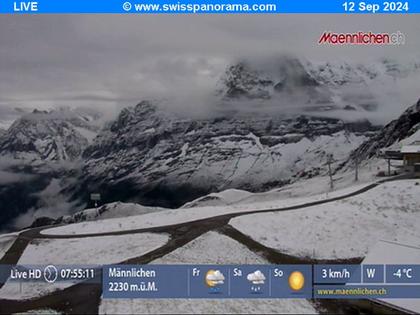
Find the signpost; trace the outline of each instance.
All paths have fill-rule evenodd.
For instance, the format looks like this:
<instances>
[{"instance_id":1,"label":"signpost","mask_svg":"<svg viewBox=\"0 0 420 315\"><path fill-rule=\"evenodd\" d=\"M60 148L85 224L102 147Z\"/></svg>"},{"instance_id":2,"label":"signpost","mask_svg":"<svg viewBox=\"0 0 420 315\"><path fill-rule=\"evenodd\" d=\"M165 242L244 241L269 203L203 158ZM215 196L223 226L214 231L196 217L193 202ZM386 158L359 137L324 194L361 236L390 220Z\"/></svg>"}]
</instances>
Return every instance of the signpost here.
<instances>
[{"instance_id":1,"label":"signpost","mask_svg":"<svg viewBox=\"0 0 420 315\"><path fill-rule=\"evenodd\" d=\"M98 203L101 199L101 195L98 193L93 193L90 195L90 199L93 201L94 201L95 208L99 207L98 206Z\"/></svg>"}]
</instances>

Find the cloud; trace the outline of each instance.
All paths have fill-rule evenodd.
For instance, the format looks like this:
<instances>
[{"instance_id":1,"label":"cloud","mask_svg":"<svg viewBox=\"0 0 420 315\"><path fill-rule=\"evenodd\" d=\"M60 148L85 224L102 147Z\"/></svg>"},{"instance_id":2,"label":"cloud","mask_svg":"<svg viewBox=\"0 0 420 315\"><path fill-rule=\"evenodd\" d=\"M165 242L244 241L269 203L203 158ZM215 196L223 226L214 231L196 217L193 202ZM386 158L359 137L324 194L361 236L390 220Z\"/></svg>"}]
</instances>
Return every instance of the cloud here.
<instances>
[{"instance_id":1,"label":"cloud","mask_svg":"<svg viewBox=\"0 0 420 315\"><path fill-rule=\"evenodd\" d=\"M123 107L134 105L144 99L157 98L174 99L172 107L184 107L190 112L205 111L217 80L227 65L240 56L262 56L286 53L302 56L310 60L347 60L368 62L374 58L393 57L404 60L418 55L420 44L418 36L420 26L415 16L401 16L283 15L280 20L276 15L141 16L119 15L49 15L45 16L4 16L0 21L0 38L2 42L0 53L0 120L5 120L1 109L18 107L48 109L61 106L98 108L112 118ZM325 30L350 32L359 30L385 32L403 31L407 37L407 45L398 47L354 47L350 46L340 47L321 46L316 43L319 37Z\"/></svg>"},{"instance_id":2,"label":"cloud","mask_svg":"<svg viewBox=\"0 0 420 315\"><path fill-rule=\"evenodd\" d=\"M0 157L0 185L6 185L15 183L20 182L24 182L33 179L32 175L19 172L14 172L12 168L18 168L25 165L25 161L17 160L11 158L5 157Z\"/></svg>"},{"instance_id":3,"label":"cloud","mask_svg":"<svg viewBox=\"0 0 420 315\"><path fill-rule=\"evenodd\" d=\"M31 175L16 173L9 172L0 170L0 185L4 185L11 184L19 182L27 181L31 179L32 177Z\"/></svg>"},{"instance_id":4,"label":"cloud","mask_svg":"<svg viewBox=\"0 0 420 315\"><path fill-rule=\"evenodd\" d=\"M254 284L264 284L266 278L263 273L259 270L256 270L256 271L247 275L247 280L253 283Z\"/></svg>"},{"instance_id":5,"label":"cloud","mask_svg":"<svg viewBox=\"0 0 420 315\"><path fill-rule=\"evenodd\" d=\"M61 194L62 187L61 187L59 179L52 179L49 185L42 191L36 194L38 198L38 208L32 208L27 212L19 216L13 221L12 226L18 230L29 226L33 223L35 219L42 217L58 218L58 217L70 214L81 208L76 206L76 202L69 202L66 197Z\"/></svg>"}]
</instances>

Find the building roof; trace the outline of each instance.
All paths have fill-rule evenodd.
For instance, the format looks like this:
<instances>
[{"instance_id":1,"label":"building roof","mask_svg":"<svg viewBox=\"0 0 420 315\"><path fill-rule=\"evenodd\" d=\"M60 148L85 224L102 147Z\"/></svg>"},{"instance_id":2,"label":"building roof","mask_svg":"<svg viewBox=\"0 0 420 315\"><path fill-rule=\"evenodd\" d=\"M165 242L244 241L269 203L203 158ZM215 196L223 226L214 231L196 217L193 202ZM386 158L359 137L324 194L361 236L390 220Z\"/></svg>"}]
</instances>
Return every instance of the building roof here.
<instances>
[{"instance_id":1,"label":"building roof","mask_svg":"<svg viewBox=\"0 0 420 315\"><path fill-rule=\"evenodd\" d=\"M413 144L409 145L406 145L401 148L401 153L420 153L420 144Z\"/></svg>"}]
</instances>

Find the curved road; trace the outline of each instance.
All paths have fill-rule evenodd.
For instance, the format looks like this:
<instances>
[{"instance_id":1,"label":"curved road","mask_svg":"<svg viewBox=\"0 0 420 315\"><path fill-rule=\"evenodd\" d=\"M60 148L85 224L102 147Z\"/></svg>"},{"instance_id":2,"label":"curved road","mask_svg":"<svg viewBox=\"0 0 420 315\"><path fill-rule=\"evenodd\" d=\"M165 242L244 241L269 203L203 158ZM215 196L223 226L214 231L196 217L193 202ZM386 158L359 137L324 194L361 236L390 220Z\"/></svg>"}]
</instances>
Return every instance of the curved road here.
<instances>
[{"instance_id":1,"label":"curved road","mask_svg":"<svg viewBox=\"0 0 420 315\"><path fill-rule=\"evenodd\" d=\"M295 210L328 203L356 196L372 189L387 181L402 179L408 177L404 175L390 178L368 185L356 191L340 196L277 209L255 210L225 214L198 220L169 225L155 227L99 233L70 235L58 235L40 234L43 230L58 226L56 225L29 229L21 232L13 244L1 259L0 264L16 265L29 243L35 239L66 239L129 234L150 232L155 233L166 233L170 235L170 240L163 246L144 255L121 262L123 264L146 264L171 252L181 247L209 231L216 231L232 238L246 246L252 251L260 253L269 261L276 264L291 264L336 263L360 263L362 258L356 258L348 260L316 260L308 258L298 258L280 253L257 242L228 225L229 221L233 218L246 215ZM93 284L79 283L63 290L54 292L45 296L23 301L0 299L0 313L20 312L33 309L50 308L67 313L97 313L99 306L102 289L101 285ZM0 289L4 284L0 282Z\"/></svg>"},{"instance_id":2,"label":"curved road","mask_svg":"<svg viewBox=\"0 0 420 315\"><path fill-rule=\"evenodd\" d=\"M259 214L271 212L278 212L302 209L309 207L328 203L349 198L361 194L370 190L387 181L399 179L394 177L394 178L381 181L368 185L356 191L343 195L332 198L315 201L287 207L275 209L259 210L250 210L241 212L229 213L212 217L175 224L155 227L136 229L117 231L98 233L94 233L65 235L41 234L42 231L53 227L57 227L61 225L47 226L29 229L20 233L18 237L0 261L0 264L16 264L28 244L35 239L66 239L118 235L124 235L128 234L152 232L155 233L166 233L169 231L179 229L183 227L205 225L209 223L209 221L224 221L228 222L233 218L240 216L255 214ZM0 284L0 289L2 285Z\"/></svg>"}]
</instances>

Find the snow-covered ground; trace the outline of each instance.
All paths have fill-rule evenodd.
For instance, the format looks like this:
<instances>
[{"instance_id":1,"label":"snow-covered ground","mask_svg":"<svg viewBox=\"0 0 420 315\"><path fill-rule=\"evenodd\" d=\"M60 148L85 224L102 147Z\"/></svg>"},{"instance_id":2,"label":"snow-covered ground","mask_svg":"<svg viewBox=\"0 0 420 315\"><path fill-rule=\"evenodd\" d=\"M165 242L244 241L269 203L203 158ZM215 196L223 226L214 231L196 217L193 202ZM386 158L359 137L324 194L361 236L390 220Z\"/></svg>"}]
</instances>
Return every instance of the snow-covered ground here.
<instances>
[{"instance_id":1,"label":"snow-covered ground","mask_svg":"<svg viewBox=\"0 0 420 315\"><path fill-rule=\"evenodd\" d=\"M391 150L400 150L403 146L412 144L420 141L420 123L416 125L418 126L417 127L419 129L410 136L402 140L395 143L388 148L386 149ZM416 127L413 127L413 129L416 128Z\"/></svg>"},{"instance_id":2,"label":"snow-covered ground","mask_svg":"<svg viewBox=\"0 0 420 315\"><path fill-rule=\"evenodd\" d=\"M292 183L266 192L256 193L251 193L247 191L235 189L230 189L223 191L214 193L204 196L185 204L182 208L204 207L211 206L243 205L250 204L275 202L279 200L320 195L329 196L336 196L334 191L340 191L346 188L352 189L364 184L369 184L378 180L383 179L376 176L380 171L387 173L388 169L386 161L382 159L373 158L373 159L366 161L359 166L358 182L355 181L355 174L354 170L348 170L339 172L333 176L333 189L331 189L329 176L318 176L310 178L299 179ZM393 161L391 167L391 173L397 170L401 163L400 161Z\"/></svg>"},{"instance_id":3,"label":"snow-covered ground","mask_svg":"<svg viewBox=\"0 0 420 315\"><path fill-rule=\"evenodd\" d=\"M218 206L229 205L235 203L237 203L242 200L250 196L255 195L247 191L235 189L228 189L221 192L215 193L210 194L187 203L180 208L184 208L202 207L207 206Z\"/></svg>"},{"instance_id":4,"label":"snow-covered ground","mask_svg":"<svg viewBox=\"0 0 420 315\"><path fill-rule=\"evenodd\" d=\"M113 218L126 217L166 210L168 210L164 208L143 206L139 204L118 202L114 202L112 203L106 204L100 207L87 209L77 212L70 216L63 216L63 222L71 222L92 221Z\"/></svg>"},{"instance_id":5,"label":"snow-covered ground","mask_svg":"<svg viewBox=\"0 0 420 315\"><path fill-rule=\"evenodd\" d=\"M132 234L116 236L91 237L75 239L44 239L34 240L27 248L19 260L19 264L95 264L106 264L119 262L132 257L140 256L165 244L168 240L167 234L140 233L142 234Z\"/></svg>"},{"instance_id":6,"label":"snow-covered ground","mask_svg":"<svg viewBox=\"0 0 420 315\"><path fill-rule=\"evenodd\" d=\"M215 232L208 232L182 247L175 250L167 255L152 262L152 264L234 264L264 264L268 262L265 259L250 251L247 247L228 237Z\"/></svg>"},{"instance_id":7,"label":"snow-covered ground","mask_svg":"<svg viewBox=\"0 0 420 315\"><path fill-rule=\"evenodd\" d=\"M14 314L17 315L25 315L23 314L30 315L56 315L63 314L52 309L38 309L36 310L31 310L26 312L16 313Z\"/></svg>"},{"instance_id":8,"label":"snow-covered ground","mask_svg":"<svg viewBox=\"0 0 420 315\"><path fill-rule=\"evenodd\" d=\"M43 230L41 233L49 235L69 235L101 233L125 230L129 230L176 224L227 214L249 211L259 211L299 205L319 200L324 200L330 198L348 194L358 190L368 185L367 183L359 184L343 189L306 197L284 199L272 198L266 201L244 204L234 204L227 206L213 206L190 208L169 210L124 218L118 218L103 220L99 222L85 222Z\"/></svg>"},{"instance_id":9,"label":"snow-covered ground","mask_svg":"<svg viewBox=\"0 0 420 315\"><path fill-rule=\"evenodd\" d=\"M219 314L244 313L265 314L270 313L313 314L317 312L307 300L281 299L248 300L244 299L221 300L193 299L135 299L131 300L121 299L103 299L100 304L99 313L104 314L142 314L146 313L151 314L162 314L166 313L179 314L202 314L215 313ZM216 264L220 263L227 264L261 264L268 263L264 259L248 250L245 246L223 235L214 232L210 232L203 235L184 246L161 258L152 262L155 264Z\"/></svg>"},{"instance_id":10,"label":"snow-covered ground","mask_svg":"<svg viewBox=\"0 0 420 315\"><path fill-rule=\"evenodd\" d=\"M307 300L285 299L267 299L261 300L243 299L221 300L214 299L210 300L204 299L157 299L153 300L137 299L103 299L100 306L99 314L316 314L317 312Z\"/></svg>"},{"instance_id":11,"label":"snow-covered ground","mask_svg":"<svg viewBox=\"0 0 420 315\"><path fill-rule=\"evenodd\" d=\"M420 184L420 180L401 180L383 184L360 195L338 201L297 210L274 213L258 214L239 217L231 220L230 224L255 240L267 246L288 254L296 256L331 259L338 258L365 257L370 247L380 239L386 239L403 242L407 239L420 238L420 231L418 227L420 223Z\"/></svg>"},{"instance_id":12,"label":"snow-covered ground","mask_svg":"<svg viewBox=\"0 0 420 315\"><path fill-rule=\"evenodd\" d=\"M18 233L12 233L8 234L5 234L0 236L0 259L2 258L7 251L13 244L16 239L17 239Z\"/></svg>"},{"instance_id":13,"label":"snow-covered ground","mask_svg":"<svg viewBox=\"0 0 420 315\"><path fill-rule=\"evenodd\" d=\"M164 234L159 234L146 233L142 234L134 234L118 236L94 237L75 239L34 240L25 250L18 263L21 265L46 265L50 264L59 265L101 265L121 262L127 259L143 255L146 253L164 245L168 240L168 236ZM25 299L47 294L58 289L63 289L74 284L73 282L57 282L53 284L41 283L34 282L21 284L9 281L0 290L0 297L12 299Z\"/></svg>"},{"instance_id":14,"label":"snow-covered ground","mask_svg":"<svg viewBox=\"0 0 420 315\"><path fill-rule=\"evenodd\" d=\"M381 159L372 159L360 166L359 173L359 178L357 182L355 180L355 175L354 171L349 171L337 173L333 177L333 190L330 189L330 178L327 176L319 176L308 179L300 180L288 185L267 192L251 194L241 199L234 202L236 204L244 204L266 202L282 199L307 197L308 196L314 196L318 195L327 197L337 196L337 192L341 194L348 189L352 190L354 189L381 179L375 176L379 171L383 171L387 172L387 165L385 161ZM391 166L391 173L396 169ZM400 162L397 161L392 163L395 165Z\"/></svg>"}]
</instances>

